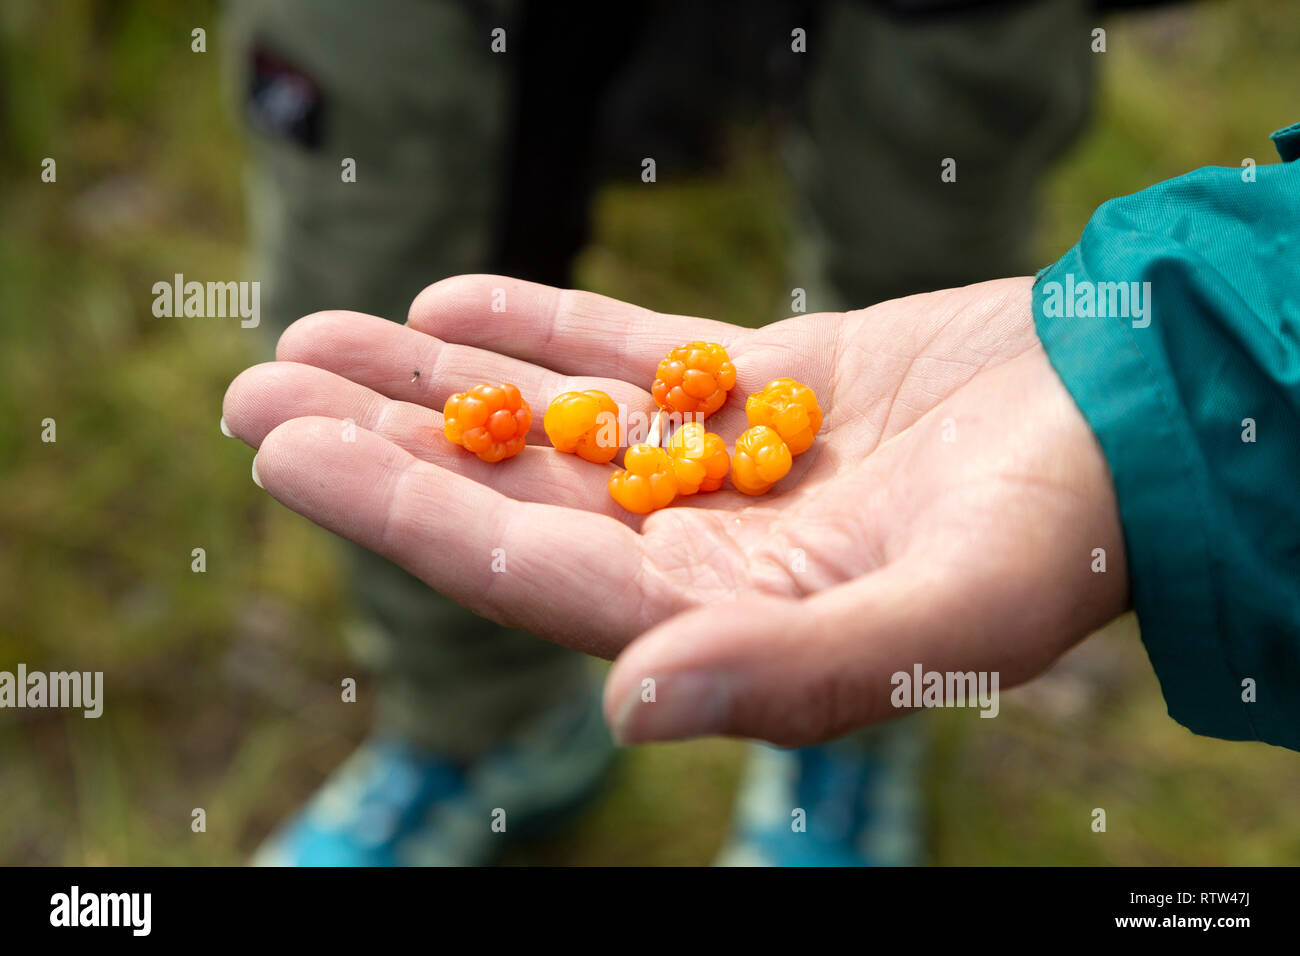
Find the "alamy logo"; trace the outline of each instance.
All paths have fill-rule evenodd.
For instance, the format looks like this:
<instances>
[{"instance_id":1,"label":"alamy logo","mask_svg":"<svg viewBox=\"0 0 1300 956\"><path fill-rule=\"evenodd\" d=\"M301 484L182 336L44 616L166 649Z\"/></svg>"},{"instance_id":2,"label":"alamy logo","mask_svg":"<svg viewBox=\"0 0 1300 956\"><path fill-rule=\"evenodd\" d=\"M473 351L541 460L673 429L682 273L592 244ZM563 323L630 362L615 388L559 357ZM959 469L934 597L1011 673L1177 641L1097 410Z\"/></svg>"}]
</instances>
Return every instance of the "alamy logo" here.
<instances>
[{"instance_id":1,"label":"alamy logo","mask_svg":"<svg viewBox=\"0 0 1300 956\"><path fill-rule=\"evenodd\" d=\"M85 718L99 718L103 709L102 689L104 672L28 672L25 664L19 663L16 672L0 671L0 708L83 708Z\"/></svg>"},{"instance_id":2,"label":"alamy logo","mask_svg":"<svg viewBox=\"0 0 1300 956\"><path fill-rule=\"evenodd\" d=\"M891 684L895 686L889 697L894 708L980 707L980 718L995 718L1000 711L999 694L999 672L948 672L924 671L920 663L914 665L912 672L898 671L891 676Z\"/></svg>"},{"instance_id":3,"label":"alamy logo","mask_svg":"<svg viewBox=\"0 0 1300 956\"><path fill-rule=\"evenodd\" d=\"M260 281L201 282L184 280L183 274L175 274L172 282L160 281L153 285L153 315L160 318L181 317L213 318L240 317L242 328L256 328L260 322Z\"/></svg>"},{"instance_id":4,"label":"alamy logo","mask_svg":"<svg viewBox=\"0 0 1300 956\"><path fill-rule=\"evenodd\" d=\"M1132 328L1147 328L1151 322L1151 282L1095 282L1088 280L1076 280L1072 273L1067 273L1064 283L1054 280L1044 283L1042 288L1044 316L1048 318L1119 318L1132 319Z\"/></svg>"},{"instance_id":5,"label":"alamy logo","mask_svg":"<svg viewBox=\"0 0 1300 956\"><path fill-rule=\"evenodd\" d=\"M132 929L134 936L148 936L151 931L151 893L81 893L77 885L73 885L68 893L56 893L51 898L50 925L56 927L127 927Z\"/></svg>"}]
</instances>

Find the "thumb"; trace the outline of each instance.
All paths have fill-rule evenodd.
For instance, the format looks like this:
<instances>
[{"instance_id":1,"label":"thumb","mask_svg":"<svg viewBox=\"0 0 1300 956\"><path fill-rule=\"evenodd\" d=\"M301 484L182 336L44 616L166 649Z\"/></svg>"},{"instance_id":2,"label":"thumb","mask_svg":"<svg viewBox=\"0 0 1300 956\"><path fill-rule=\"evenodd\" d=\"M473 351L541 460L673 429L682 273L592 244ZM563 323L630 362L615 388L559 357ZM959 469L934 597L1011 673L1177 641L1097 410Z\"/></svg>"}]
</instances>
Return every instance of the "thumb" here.
<instances>
[{"instance_id":1,"label":"thumb","mask_svg":"<svg viewBox=\"0 0 1300 956\"><path fill-rule=\"evenodd\" d=\"M810 649L812 628L803 601L770 597L748 598L695 608L663 622L631 643L616 660L606 681L604 703L606 718L615 737L624 744L721 734L759 737L780 742L821 736L833 721L829 690L823 685L830 672Z\"/></svg>"},{"instance_id":2,"label":"thumb","mask_svg":"<svg viewBox=\"0 0 1300 956\"><path fill-rule=\"evenodd\" d=\"M619 656L607 677L604 700L606 718L616 738L625 744L720 734L759 738L786 745L799 745L832 738L857 727L898 715L890 703L889 675L915 660L921 627L934 628L933 606L924 621L918 611L928 606L916 592L926 584L893 565L805 600L754 595L692 609L661 623L632 642Z\"/></svg>"},{"instance_id":3,"label":"thumb","mask_svg":"<svg viewBox=\"0 0 1300 956\"><path fill-rule=\"evenodd\" d=\"M864 726L901 716L912 708L911 694L894 703L895 673L913 674L918 664L927 672L984 672L1005 689L1043 670L1069 643L1051 638L1061 623L1035 620L1015 594L989 599L997 591L977 576L955 574L941 563L911 557L803 599L751 595L690 610L661 623L632 642L617 659L607 678L604 701L606 717L616 738L625 744L711 735L745 736L793 747L824 741Z\"/></svg>"}]
</instances>

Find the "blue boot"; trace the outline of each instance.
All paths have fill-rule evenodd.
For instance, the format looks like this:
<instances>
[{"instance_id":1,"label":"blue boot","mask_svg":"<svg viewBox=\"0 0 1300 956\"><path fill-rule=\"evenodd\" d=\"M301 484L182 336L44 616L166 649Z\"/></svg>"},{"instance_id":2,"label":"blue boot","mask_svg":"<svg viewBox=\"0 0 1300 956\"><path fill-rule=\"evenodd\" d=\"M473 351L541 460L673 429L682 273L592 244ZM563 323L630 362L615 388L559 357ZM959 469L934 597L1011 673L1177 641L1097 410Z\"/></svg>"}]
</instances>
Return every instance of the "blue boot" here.
<instances>
[{"instance_id":1,"label":"blue boot","mask_svg":"<svg viewBox=\"0 0 1300 956\"><path fill-rule=\"evenodd\" d=\"M314 866L480 865L491 862L518 839L540 835L573 816L596 790L613 758L614 748L603 721L597 697L553 707L510 741L465 766L419 750L399 740L376 737L366 742L330 777L302 811L269 838L254 855L254 865Z\"/></svg>"},{"instance_id":2,"label":"blue boot","mask_svg":"<svg viewBox=\"0 0 1300 956\"><path fill-rule=\"evenodd\" d=\"M923 742L919 723L905 719L895 724L829 744L792 750L755 744L739 795L733 837L715 862L724 866L844 866L915 865L921 861L922 761Z\"/></svg>"}]
</instances>

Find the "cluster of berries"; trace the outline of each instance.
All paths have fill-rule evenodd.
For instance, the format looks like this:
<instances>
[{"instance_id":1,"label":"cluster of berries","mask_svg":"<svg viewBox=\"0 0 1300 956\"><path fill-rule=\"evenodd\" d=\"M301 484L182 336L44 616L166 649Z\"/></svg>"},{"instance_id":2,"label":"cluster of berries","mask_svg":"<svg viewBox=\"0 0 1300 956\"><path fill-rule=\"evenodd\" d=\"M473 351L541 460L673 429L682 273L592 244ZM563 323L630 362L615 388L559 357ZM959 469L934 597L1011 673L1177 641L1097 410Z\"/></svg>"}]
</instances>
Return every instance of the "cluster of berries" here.
<instances>
[{"instance_id":1,"label":"cluster of berries","mask_svg":"<svg viewBox=\"0 0 1300 956\"><path fill-rule=\"evenodd\" d=\"M823 421L814 391L791 378L776 379L745 401L749 427L736 441L734 455L729 455L723 438L706 430L701 419L722 407L736 380L736 370L722 345L697 341L672 350L659 365L651 391L661 410L693 417L671 436L665 447L649 443L634 444L625 452L624 468L610 474L609 493L623 508L642 515L667 506L678 497L718 490L729 471L734 488L748 495L763 495L790 471L794 457L810 448ZM448 399L444 412L446 438L493 463L522 451L532 414L514 386L477 385ZM548 407L542 424L554 448L602 465L613 459L622 443L616 402L601 390L561 393Z\"/></svg>"}]
</instances>

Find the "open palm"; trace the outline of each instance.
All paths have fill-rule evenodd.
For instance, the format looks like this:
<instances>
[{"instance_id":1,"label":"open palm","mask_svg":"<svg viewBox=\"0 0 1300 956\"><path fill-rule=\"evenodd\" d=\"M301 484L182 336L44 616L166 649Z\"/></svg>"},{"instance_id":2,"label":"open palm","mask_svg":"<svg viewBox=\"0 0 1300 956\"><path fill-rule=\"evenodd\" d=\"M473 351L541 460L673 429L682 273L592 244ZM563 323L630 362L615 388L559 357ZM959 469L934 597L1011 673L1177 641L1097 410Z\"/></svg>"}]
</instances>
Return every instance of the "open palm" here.
<instances>
[{"instance_id":1,"label":"open palm","mask_svg":"<svg viewBox=\"0 0 1300 956\"><path fill-rule=\"evenodd\" d=\"M1106 461L1035 337L1030 309L1030 279L1009 279L898 300L854 313L799 316L755 331L701 319L664 315L606 298L491 276L464 276L434 284L416 298L406 326L354 313L318 313L286 330L274 361L248 369L229 388L222 411L226 427L259 450L254 469L265 489L294 511L397 562L440 591L487 616L617 662L607 682L606 715L625 741L731 732L794 745L819 740L892 716L890 675L901 670L998 671L1004 687L1036 675L1069 646L1123 610L1128 595L1120 526ZM816 390L826 417L817 441L770 494L754 499L725 487L642 518L619 509L606 492L610 469L552 450L541 428L541 411L561 391L600 387L632 412L653 412L649 388L659 359L677 344L704 339L725 345L738 371L736 389L707 426L731 443L745 427L744 398L775 377L795 377ZM515 383L537 413L527 449L506 463L486 464L446 441L439 410L449 395L481 381ZM1106 573L1097 573L1096 548L1106 552Z\"/></svg>"}]
</instances>

